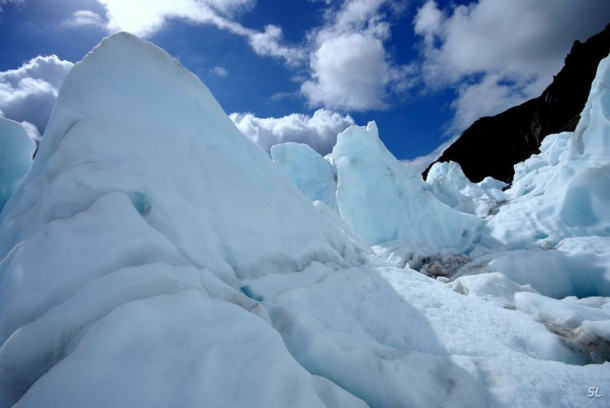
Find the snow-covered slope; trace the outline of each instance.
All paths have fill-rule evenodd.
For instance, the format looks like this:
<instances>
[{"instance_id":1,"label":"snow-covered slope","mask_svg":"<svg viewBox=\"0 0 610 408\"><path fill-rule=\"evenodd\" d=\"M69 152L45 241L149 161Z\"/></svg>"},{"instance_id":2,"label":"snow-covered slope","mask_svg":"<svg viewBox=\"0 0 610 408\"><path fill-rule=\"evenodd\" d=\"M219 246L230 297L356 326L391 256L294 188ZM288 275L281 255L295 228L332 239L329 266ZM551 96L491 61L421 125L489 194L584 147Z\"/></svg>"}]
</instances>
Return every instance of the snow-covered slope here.
<instances>
[{"instance_id":1,"label":"snow-covered slope","mask_svg":"<svg viewBox=\"0 0 610 408\"><path fill-rule=\"evenodd\" d=\"M547 320L560 321L531 288L498 278L502 285L495 293L464 279L462 286L453 288L408 269L391 267L352 239L349 229L370 243L398 237L426 249L466 251L475 245L483 220L458 212L435 199L422 180L413 178L383 147L373 126L352 128L341 135L332 160L338 170L337 206L348 226L325 204L313 205L260 149L239 133L204 85L163 51L126 33L108 38L71 71L62 88L54 113L33 166L15 191L0 216L0 407L288 407L385 407L586 406L588 387L610 388L607 364L581 365L596 359L547 329ZM580 314L595 315L597 320L578 319L585 340L604 336L607 298L579 305ZM322 161L302 155L303 163L323 168ZM493 303L465 293L479 294L503 301ZM327 171L315 176L328 182ZM384 214L399 225L384 222Z\"/></svg>"},{"instance_id":2,"label":"snow-covered slope","mask_svg":"<svg viewBox=\"0 0 610 408\"><path fill-rule=\"evenodd\" d=\"M15 186L28 170L31 164L33 154L35 150L35 143L28 136L22 125L18 123L0 116L0 211L11 195Z\"/></svg>"}]
</instances>

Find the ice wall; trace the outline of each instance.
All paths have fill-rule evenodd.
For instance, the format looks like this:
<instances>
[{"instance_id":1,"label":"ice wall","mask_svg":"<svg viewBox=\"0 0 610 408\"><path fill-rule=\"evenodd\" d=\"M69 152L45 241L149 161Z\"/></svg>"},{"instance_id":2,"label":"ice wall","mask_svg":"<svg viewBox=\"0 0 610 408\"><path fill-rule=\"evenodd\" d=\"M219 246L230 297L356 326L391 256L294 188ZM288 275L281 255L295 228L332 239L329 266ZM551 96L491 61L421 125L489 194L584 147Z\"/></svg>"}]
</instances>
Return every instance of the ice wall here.
<instances>
[{"instance_id":1,"label":"ice wall","mask_svg":"<svg viewBox=\"0 0 610 408\"><path fill-rule=\"evenodd\" d=\"M30 167L35 149L35 143L28 136L23 126L18 123L0 116L0 210L2 209L12 193L14 188Z\"/></svg>"},{"instance_id":2,"label":"ice wall","mask_svg":"<svg viewBox=\"0 0 610 408\"><path fill-rule=\"evenodd\" d=\"M305 144L289 142L273 145L270 152L273 160L281 169L286 176L291 179L309 200L314 201L320 201L332 209L336 209L336 201L335 197L337 181L336 171L334 167L318 153L309 146Z\"/></svg>"},{"instance_id":3,"label":"ice wall","mask_svg":"<svg viewBox=\"0 0 610 408\"><path fill-rule=\"evenodd\" d=\"M458 212L439 201L428 191L428 187L421 177L409 171L388 151L379 138L377 127L373 121L365 127L352 126L339 134L332 155L338 174L337 203L340 214L356 235L369 245L380 244L391 241L405 242L412 247L419 248L424 252L437 252L450 248L460 252L467 252L478 238L483 225L479 218Z\"/></svg>"}]
</instances>

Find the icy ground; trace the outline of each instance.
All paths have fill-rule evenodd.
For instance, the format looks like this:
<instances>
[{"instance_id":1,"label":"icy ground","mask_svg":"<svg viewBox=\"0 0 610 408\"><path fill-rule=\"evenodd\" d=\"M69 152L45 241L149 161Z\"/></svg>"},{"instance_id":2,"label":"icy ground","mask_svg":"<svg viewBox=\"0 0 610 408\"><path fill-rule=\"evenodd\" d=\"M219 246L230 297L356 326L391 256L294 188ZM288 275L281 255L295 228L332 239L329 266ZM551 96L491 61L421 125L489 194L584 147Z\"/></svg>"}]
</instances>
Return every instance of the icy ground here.
<instances>
[{"instance_id":1,"label":"icy ground","mask_svg":"<svg viewBox=\"0 0 610 408\"><path fill-rule=\"evenodd\" d=\"M548 137L540 154L519 165L513 188L502 193L502 184L490 179L473 186L454 163L435 168L427 181L407 171L381 143L375 123L342 132L332 153L324 158L301 144L276 145L271 152L273 160L240 134L206 87L161 49L122 32L107 39L73 68L60 92L53 115L31 168L14 190L0 216L0 407L370 407L557 407L610 406L610 210L609 165L610 67L603 61L577 132Z\"/></svg>"}]
</instances>

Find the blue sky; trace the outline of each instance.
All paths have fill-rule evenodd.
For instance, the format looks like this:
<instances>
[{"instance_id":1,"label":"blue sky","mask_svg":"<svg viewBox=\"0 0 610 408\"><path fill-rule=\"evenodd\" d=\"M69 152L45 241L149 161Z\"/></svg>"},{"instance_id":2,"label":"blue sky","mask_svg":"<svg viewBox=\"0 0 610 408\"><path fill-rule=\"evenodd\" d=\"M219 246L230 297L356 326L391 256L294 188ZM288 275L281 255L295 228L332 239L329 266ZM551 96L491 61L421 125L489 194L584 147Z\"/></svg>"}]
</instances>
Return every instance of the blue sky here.
<instances>
[{"instance_id":1,"label":"blue sky","mask_svg":"<svg viewBox=\"0 0 610 408\"><path fill-rule=\"evenodd\" d=\"M610 3L606 0L477 0L473 1L389 0L17 0L0 0L0 111L7 117L23 122L32 134L43 130L59 86L73 63L78 61L104 37L116 31L126 30L161 46L202 79L245 135L266 149L280 141L306 142L324 154L332 147L336 133L353 123L363 125L375 119L382 139L395 156L419 169L451 139L478 117L496 113L539 94L557 73L574 40L583 40L602 29L610 20Z\"/></svg>"}]
</instances>

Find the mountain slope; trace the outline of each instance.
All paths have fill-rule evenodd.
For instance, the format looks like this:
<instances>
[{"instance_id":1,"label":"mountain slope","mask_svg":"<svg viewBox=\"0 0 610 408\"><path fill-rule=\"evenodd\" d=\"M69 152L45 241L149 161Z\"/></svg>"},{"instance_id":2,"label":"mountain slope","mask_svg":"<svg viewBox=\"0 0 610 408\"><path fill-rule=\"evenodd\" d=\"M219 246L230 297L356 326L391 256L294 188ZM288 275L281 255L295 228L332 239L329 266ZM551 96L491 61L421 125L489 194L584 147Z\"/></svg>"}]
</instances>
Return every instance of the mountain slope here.
<instances>
[{"instance_id":1,"label":"mountain slope","mask_svg":"<svg viewBox=\"0 0 610 408\"><path fill-rule=\"evenodd\" d=\"M550 134L574 130L586 101L599 62L610 53L610 24L603 31L593 36L583 43L576 41L566 59L564 67L540 96L492 117L484 117L475 122L438 158L437 162L453 161L459 163L467 177L472 181L477 182L488 176L507 182L512 180L514 173L513 166L537 152L544 137ZM433 163L422 173L425 177Z\"/></svg>"}]
</instances>

